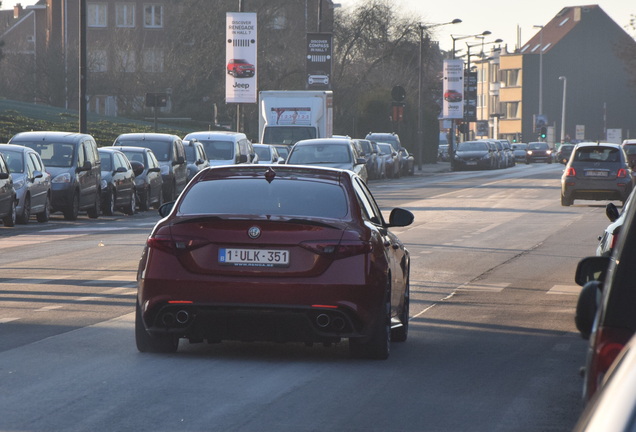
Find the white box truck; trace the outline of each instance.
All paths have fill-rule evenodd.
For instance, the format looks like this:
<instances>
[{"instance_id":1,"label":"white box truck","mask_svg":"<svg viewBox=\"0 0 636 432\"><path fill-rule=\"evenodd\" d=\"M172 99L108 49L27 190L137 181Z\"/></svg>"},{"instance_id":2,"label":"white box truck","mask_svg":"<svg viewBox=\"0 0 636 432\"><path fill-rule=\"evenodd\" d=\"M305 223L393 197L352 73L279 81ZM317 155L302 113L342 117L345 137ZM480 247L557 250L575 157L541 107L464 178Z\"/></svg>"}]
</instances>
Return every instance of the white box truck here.
<instances>
[{"instance_id":1,"label":"white box truck","mask_svg":"<svg viewBox=\"0 0 636 432\"><path fill-rule=\"evenodd\" d=\"M259 96L259 139L261 143L272 144L281 144L292 145L298 141L305 139L331 137L333 133L333 91L292 91L284 90L282 91L260 91Z\"/></svg>"}]
</instances>

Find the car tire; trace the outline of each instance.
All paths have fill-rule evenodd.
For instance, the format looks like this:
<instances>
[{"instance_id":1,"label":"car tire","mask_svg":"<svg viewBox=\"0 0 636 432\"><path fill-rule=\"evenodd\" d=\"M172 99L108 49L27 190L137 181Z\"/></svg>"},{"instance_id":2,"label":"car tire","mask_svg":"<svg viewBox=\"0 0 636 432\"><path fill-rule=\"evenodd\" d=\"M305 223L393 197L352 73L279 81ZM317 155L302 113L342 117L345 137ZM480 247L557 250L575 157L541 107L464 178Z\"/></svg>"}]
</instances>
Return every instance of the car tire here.
<instances>
[{"instance_id":1,"label":"car tire","mask_svg":"<svg viewBox=\"0 0 636 432\"><path fill-rule=\"evenodd\" d=\"M161 191L158 195L157 201L156 202L153 206L154 209L158 209L162 206L164 202L163 198L163 194Z\"/></svg>"},{"instance_id":2,"label":"car tire","mask_svg":"<svg viewBox=\"0 0 636 432\"><path fill-rule=\"evenodd\" d=\"M24 199L24 202L21 214L16 216L16 222L20 224L28 224L29 221L31 216L31 201L30 196L27 192Z\"/></svg>"},{"instance_id":3,"label":"car tire","mask_svg":"<svg viewBox=\"0 0 636 432\"><path fill-rule=\"evenodd\" d=\"M400 342L405 342L408 337L409 318L410 302L410 288L409 279L407 276L403 303L403 307L399 317L402 324L402 326L391 329L391 341Z\"/></svg>"},{"instance_id":4,"label":"car tire","mask_svg":"<svg viewBox=\"0 0 636 432\"><path fill-rule=\"evenodd\" d=\"M16 206L15 199L12 200L12 201L10 210L8 214L2 218L2 221L5 227L13 227L15 226L17 217L16 212Z\"/></svg>"},{"instance_id":5,"label":"car tire","mask_svg":"<svg viewBox=\"0 0 636 432\"><path fill-rule=\"evenodd\" d=\"M64 219L72 221L76 220L78 216L79 210L79 196L78 192L75 192L73 196L71 205L65 209L63 211Z\"/></svg>"},{"instance_id":6,"label":"car tire","mask_svg":"<svg viewBox=\"0 0 636 432\"><path fill-rule=\"evenodd\" d=\"M109 188L106 192L106 196L104 201L103 202L102 210L104 215L108 216L112 216L114 214L115 208L115 192L110 189Z\"/></svg>"},{"instance_id":7,"label":"car tire","mask_svg":"<svg viewBox=\"0 0 636 432\"><path fill-rule=\"evenodd\" d=\"M381 309L381 315L377 321L373 333L366 339L349 338L349 344L351 355L356 358L365 358L377 360L387 360L390 354L391 333L391 324L390 313L391 309L390 298L390 289L385 296L384 306Z\"/></svg>"},{"instance_id":8,"label":"car tire","mask_svg":"<svg viewBox=\"0 0 636 432\"><path fill-rule=\"evenodd\" d=\"M96 195L94 204L87 210L87 214L89 218L95 219L99 217L101 210L101 198L99 193Z\"/></svg>"},{"instance_id":9,"label":"car tire","mask_svg":"<svg viewBox=\"0 0 636 432\"><path fill-rule=\"evenodd\" d=\"M136 208L136 193L133 189L133 193L132 193L128 204L123 209L125 214L130 215L134 215Z\"/></svg>"},{"instance_id":10,"label":"car tire","mask_svg":"<svg viewBox=\"0 0 636 432\"><path fill-rule=\"evenodd\" d=\"M136 304L135 331L135 339L137 348L139 352L162 353L172 353L177 352L179 340L177 337L171 335L159 336L149 334L145 329L141 315L141 309L138 301Z\"/></svg>"},{"instance_id":11,"label":"car tire","mask_svg":"<svg viewBox=\"0 0 636 432\"><path fill-rule=\"evenodd\" d=\"M150 188L148 188L144 191L138 196L139 200L139 207L140 211L145 211L149 210L150 206Z\"/></svg>"},{"instance_id":12,"label":"car tire","mask_svg":"<svg viewBox=\"0 0 636 432\"><path fill-rule=\"evenodd\" d=\"M562 193L561 198L561 205L564 206L570 206L572 205L574 200L570 198L566 198Z\"/></svg>"},{"instance_id":13,"label":"car tire","mask_svg":"<svg viewBox=\"0 0 636 432\"><path fill-rule=\"evenodd\" d=\"M44 223L49 221L50 217L50 199L48 195L47 195L44 206L44 208L41 212L36 214L36 218L39 223Z\"/></svg>"}]
</instances>

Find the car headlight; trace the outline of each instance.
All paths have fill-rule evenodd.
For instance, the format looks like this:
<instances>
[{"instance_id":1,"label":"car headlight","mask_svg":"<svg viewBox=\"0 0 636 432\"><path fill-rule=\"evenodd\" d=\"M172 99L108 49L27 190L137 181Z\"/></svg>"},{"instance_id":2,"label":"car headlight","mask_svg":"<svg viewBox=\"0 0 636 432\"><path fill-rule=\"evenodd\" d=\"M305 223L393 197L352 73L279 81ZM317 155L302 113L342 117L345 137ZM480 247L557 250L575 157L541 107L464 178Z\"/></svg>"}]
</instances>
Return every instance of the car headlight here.
<instances>
[{"instance_id":1,"label":"car headlight","mask_svg":"<svg viewBox=\"0 0 636 432\"><path fill-rule=\"evenodd\" d=\"M528 150L527 153L527 155L531 155L534 153L530 150Z\"/></svg>"},{"instance_id":2,"label":"car headlight","mask_svg":"<svg viewBox=\"0 0 636 432\"><path fill-rule=\"evenodd\" d=\"M161 175L166 176L164 175L168 175L170 170L169 166L165 165L162 165L164 166L161 166Z\"/></svg>"},{"instance_id":3,"label":"car headlight","mask_svg":"<svg viewBox=\"0 0 636 432\"><path fill-rule=\"evenodd\" d=\"M66 172L58 175L51 180L52 183L70 183L71 181L71 176L70 174Z\"/></svg>"},{"instance_id":4,"label":"car headlight","mask_svg":"<svg viewBox=\"0 0 636 432\"><path fill-rule=\"evenodd\" d=\"M547 153L549 156L552 152L552 150L547 150L546 154Z\"/></svg>"},{"instance_id":5,"label":"car headlight","mask_svg":"<svg viewBox=\"0 0 636 432\"><path fill-rule=\"evenodd\" d=\"M25 180L23 179L21 179L13 182L14 188L16 190L21 189L25 184Z\"/></svg>"}]
</instances>

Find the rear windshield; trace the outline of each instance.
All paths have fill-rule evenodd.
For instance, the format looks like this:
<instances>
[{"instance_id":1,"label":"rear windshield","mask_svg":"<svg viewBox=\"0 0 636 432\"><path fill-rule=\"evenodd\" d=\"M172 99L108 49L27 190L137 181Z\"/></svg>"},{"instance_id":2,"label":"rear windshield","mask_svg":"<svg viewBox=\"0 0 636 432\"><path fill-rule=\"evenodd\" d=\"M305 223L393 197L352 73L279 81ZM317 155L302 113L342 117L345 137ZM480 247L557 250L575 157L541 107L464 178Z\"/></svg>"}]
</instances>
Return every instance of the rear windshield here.
<instances>
[{"instance_id":1,"label":"rear windshield","mask_svg":"<svg viewBox=\"0 0 636 432\"><path fill-rule=\"evenodd\" d=\"M234 151L235 147L234 142L230 141L222 140L204 140L198 139L203 145L206 153L209 160L233 160L235 156L234 155Z\"/></svg>"},{"instance_id":2,"label":"rear windshield","mask_svg":"<svg viewBox=\"0 0 636 432\"><path fill-rule=\"evenodd\" d=\"M350 152L347 144L317 144L301 145L295 146L289 156L287 162L289 164L309 164L332 163L349 163L352 161Z\"/></svg>"},{"instance_id":3,"label":"rear windshield","mask_svg":"<svg viewBox=\"0 0 636 432\"><path fill-rule=\"evenodd\" d=\"M305 180L274 179L271 183L263 179L227 179L198 182L185 194L179 208L179 213L185 215L213 214L256 215L310 217L320 217L342 219L348 214L348 206L345 192L339 185Z\"/></svg>"},{"instance_id":4,"label":"rear windshield","mask_svg":"<svg viewBox=\"0 0 636 432\"><path fill-rule=\"evenodd\" d=\"M150 148L153 152L159 161L170 161L172 157L171 156L171 151L172 141L156 141L146 140L142 141L134 140L118 140L116 145L124 146L128 146Z\"/></svg>"},{"instance_id":5,"label":"rear windshield","mask_svg":"<svg viewBox=\"0 0 636 432\"><path fill-rule=\"evenodd\" d=\"M281 144L292 145L301 140L311 139L316 138L316 128L308 126L307 127L301 126L278 126L274 127L266 127L264 130L263 143L272 144Z\"/></svg>"},{"instance_id":6,"label":"rear windshield","mask_svg":"<svg viewBox=\"0 0 636 432\"><path fill-rule=\"evenodd\" d=\"M484 142L464 142L459 144L457 150L460 151L487 151L488 149L487 144Z\"/></svg>"},{"instance_id":7,"label":"rear windshield","mask_svg":"<svg viewBox=\"0 0 636 432\"><path fill-rule=\"evenodd\" d=\"M577 150L576 155L574 160L584 162L619 162L620 160L619 150L616 148L605 147L597 146L592 147L581 147Z\"/></svg>"},{"instance_id":8,"label":"rear windshield","mask_svg":"<svg viewBox=\"0 0 636 432\"><path fill-rule=\"evenodd\" d=\"M267 161L271 159L270 149L266 147L254 147L254 149L260 161Z\"/></svg>"},{"instance_id":9,"label":"rear windshield","mask_svg":"<svg viewBox=\"0 0 636 432\"><path fill-rule=\"evenodd\" d=\"M631 144L629 145L623 145L623 148L625 152L629 155L636 154L636 144Z\"/></svg>"}]
</instances>

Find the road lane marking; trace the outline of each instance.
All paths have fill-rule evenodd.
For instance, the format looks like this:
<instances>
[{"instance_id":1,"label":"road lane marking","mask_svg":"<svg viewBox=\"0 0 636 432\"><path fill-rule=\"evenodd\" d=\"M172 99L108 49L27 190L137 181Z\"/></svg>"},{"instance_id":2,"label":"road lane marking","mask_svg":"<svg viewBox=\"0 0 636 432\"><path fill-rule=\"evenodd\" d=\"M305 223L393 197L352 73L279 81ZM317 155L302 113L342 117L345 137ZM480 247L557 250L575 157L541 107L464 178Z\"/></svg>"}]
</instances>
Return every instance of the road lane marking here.
<instances>
[{"instance_id":1,"label":"road lane marking","mask_svg":"<svg viewBox=\"0 0 636 432\"><path fill-rule=\"evenodd\" d=\"M571 295L579 295L581 291L581 287L577 285L555 285L546 293L548 294Z\"/></svg>"},{"instance_id":2,"label":"road lane marking","mask_svg":"<svg viewBox=\"0 0 636 432\"><path fill-rule=\"evenodd\" d=\"M0 324L8 323L14 321L21 319L19 318L0 318Z\"/></svg>"},{"instance_id":3,"label":"road lane marking","mask_svg":"<svg viewBox=\"0 0 636 432\"><path fill-rule=\"evenodd\" d=\"M37 309L35 309L34 312L44 312L52 310L59 309L63 307L62 305L49 305L51 306L47 306Z\"/></svg>"},{"instance_id":4,"label":"road lane marking","mask_svg":"<svg viewBox=\"0 0 636 432\"><path fill-rule=\"evenodd\" d=\"M457 290L466 291L492 292L501 292L511 284L509 283L467 283L457 288Z\"/></svg>"}]
</instances>

